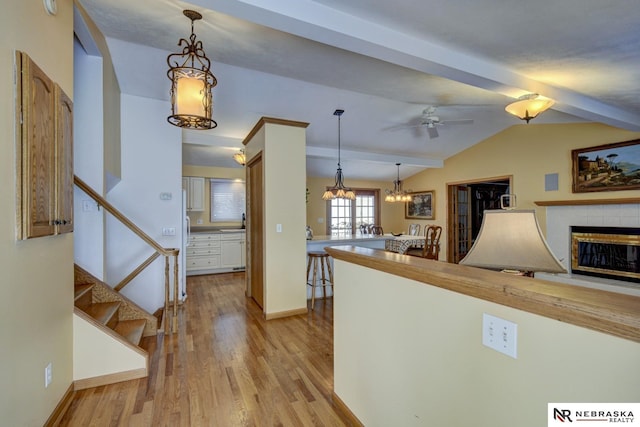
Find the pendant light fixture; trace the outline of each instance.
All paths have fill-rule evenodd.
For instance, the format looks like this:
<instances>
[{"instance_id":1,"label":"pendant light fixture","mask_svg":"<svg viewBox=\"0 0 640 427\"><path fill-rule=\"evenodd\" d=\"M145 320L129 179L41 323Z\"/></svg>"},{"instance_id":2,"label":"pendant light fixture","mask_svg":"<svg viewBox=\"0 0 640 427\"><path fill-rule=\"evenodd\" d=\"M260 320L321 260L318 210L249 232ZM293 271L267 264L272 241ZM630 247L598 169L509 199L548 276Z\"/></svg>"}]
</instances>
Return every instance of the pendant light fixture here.
<instances>
[{"instance_id":1,"label":"pendant light fixture","mask_svg":"<svg viewBox=\"0 0 640 427\"><path fill-rule=\"evenodd\" d=\"M548 109L555 104L553 100L541 97L536 93L531 93L519 97L518 100L506 106L505 111L529 123L529 121Z\"/></svg>"},{"instance_id":2,"label":"pendant light fixture","mask_svg":"<svg viewBox=\"0 0 640 427\"><path fill-rule=\"evenodd\" d=\"M334 186L326 190L322 196L323 200L342 199L355 200L356 198L355 192L351 189L344 186L343 180L344 180L340 162L340 145L341 117L345 110L336 109L333 114L338 117L338 156L337 171L335 177L335 182Z\"/></svg>"},{"instance_id":3,"label":"pendant light fixture","mask_svg":"<svg viewBox=\"0 0 640 427\"><path fill-rule=\"evenodd\" d=\"M412 199L410 194L402 189L402 183L399 176L399 171L400 163L396 163L397 169L398 169L397 174L397 178L394 182L394 187L393 191L389 190L385 190L386 195L385 200L387 202L408 202Z\"/></svg>"},{"instance_id":4,"label":"pendant light fixture","mask_svg":"<svg viewBox=\"0 0 640 427\"><path fill-rule=\"evenodd\" d=\"M177 44L183 48L181 52L171 54L167 58L169 69L167 74L172 83L170 92L172 108L172 113L167 120L173 125L183 128L202 130L215 128L218 124L211 119L213 106L212 95L212 88L217 85L217 80L210 70L210 60L206 57L201 40L197 42L194 30L194 21L202 19L202 14L192 10L184 10L183 14L191 20L191 34L188 40L181 38Z\"/></svg>"},{"instance_id":5,"label":"pendant light fixture","mask_svg":"<svg viewBox=\"0 0 640 427\"><path fill-rule=\"evenodd\" d=\"M241 150L237 152L233 155L233 159L239 164L243 166L246 164L246 157L244 149L241 149Z\"/></svg>"}]
</instances>

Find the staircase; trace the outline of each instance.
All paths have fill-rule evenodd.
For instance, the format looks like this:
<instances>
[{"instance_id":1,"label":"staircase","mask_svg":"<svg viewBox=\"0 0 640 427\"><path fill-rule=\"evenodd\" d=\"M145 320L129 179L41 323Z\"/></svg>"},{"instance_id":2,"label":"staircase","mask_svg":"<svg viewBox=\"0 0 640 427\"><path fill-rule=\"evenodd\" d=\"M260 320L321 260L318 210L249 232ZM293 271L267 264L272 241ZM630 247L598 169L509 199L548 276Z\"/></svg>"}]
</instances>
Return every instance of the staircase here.
<instances>
[{"instance_id":1,"label":"staircase","mask_svg":"<svg viewBox=\"0 0 640 427\"><path fill-rule=\"evenodd\" d=\"M78 347L76 355L81 354L83 360L78 360L78 370L74 359L74 381L76 390L103 385L148 376L149 355L140 345L143 337L154 336L158 333L158 319L81 268L75 265L75 273L74 321L83 322L77 338L74 331L74 345ZM85 372L78 375L85 378L76 378L76 371Z\"/></svg>"}]
</instances>

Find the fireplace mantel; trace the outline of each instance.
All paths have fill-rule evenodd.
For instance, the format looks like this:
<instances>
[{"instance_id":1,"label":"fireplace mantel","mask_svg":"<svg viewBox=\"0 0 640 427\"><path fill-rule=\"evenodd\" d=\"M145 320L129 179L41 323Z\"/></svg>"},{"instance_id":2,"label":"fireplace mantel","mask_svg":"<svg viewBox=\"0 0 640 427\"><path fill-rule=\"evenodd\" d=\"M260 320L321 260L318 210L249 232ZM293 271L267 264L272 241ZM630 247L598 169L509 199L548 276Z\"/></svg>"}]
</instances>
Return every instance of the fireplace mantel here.
<instances>
[{"instance_id":1,"label":"fireplace mantel","mask_svg":"<svg viewBox=\"0 0 640 427\"><path fill-rule=\"evenodd\" d=\"M640 198L626 198L622 199L586 199L564 200L536 201L534 203L538 206L570 206L587 205L591 205L634 204L640 204Z\"/></svg>"}]
</instances>

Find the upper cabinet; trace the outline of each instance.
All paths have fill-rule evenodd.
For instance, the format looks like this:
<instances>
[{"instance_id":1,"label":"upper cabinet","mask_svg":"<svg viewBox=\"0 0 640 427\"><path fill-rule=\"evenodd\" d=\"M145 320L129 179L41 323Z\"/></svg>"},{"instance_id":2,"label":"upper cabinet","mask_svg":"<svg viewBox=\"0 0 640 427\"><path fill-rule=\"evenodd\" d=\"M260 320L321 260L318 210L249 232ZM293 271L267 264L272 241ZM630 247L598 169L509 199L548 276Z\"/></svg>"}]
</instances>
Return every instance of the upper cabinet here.
<instances>
[{"instance_id":1,"label":"upper cabinet","mask_svg":"<svg viewBox=\"0 0 640 427\"><path fill-rule=\"evenodd\" d=\"M17 52L16 56L17 74L16 78L17 92L17 184L17 238L24 239L73 232L73 106L70 99L25 53Z\"/></svg>"},{"instance_id":2,"label":"upper cabinet","mask_svg":"<svg viewBox=\"0 0 640 427\"><path fill-rule=\"evenodd\" d=\"M204 211L205 197L205 177L182 177L182 186L185 191L186 189L187 197L187 211L189 212Z\"/></svg>"}]
</instances>

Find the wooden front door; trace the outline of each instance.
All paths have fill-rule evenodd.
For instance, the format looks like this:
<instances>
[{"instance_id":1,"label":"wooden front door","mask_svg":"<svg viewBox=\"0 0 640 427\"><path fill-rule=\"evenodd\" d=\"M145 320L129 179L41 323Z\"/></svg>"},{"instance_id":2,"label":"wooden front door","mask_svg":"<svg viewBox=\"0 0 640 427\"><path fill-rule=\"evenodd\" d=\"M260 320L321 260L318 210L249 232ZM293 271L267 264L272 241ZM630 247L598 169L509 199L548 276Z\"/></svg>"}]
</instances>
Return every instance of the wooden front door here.
<instances>
[{"instance_id":1,"label":"wooden front door","mask_svg":"<svg viewBox=\"0 0 640 427\"><path fill-rule=\"evenodd\" d=\"M264 283L263 268L264 260L263 256L264 240L264 202L263 163L262 154L260 154L247 163L247 210L248 214L247 221L247 250L248 254L247 265L247 279L248 285L247 292L261 308L264 308Z\"/></svg>"}]
</instances>

